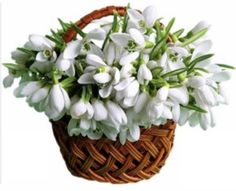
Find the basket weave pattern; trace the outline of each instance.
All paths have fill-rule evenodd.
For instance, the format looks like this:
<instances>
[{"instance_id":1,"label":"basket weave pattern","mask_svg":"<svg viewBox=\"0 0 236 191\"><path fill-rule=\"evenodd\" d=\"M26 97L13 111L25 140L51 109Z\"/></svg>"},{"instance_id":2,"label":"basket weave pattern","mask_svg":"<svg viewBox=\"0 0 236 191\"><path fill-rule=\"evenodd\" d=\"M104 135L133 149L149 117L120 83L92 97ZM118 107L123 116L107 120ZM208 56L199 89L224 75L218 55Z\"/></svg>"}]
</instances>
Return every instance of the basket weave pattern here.
<instances>
[{"instance_id":1,"label":"basket weave pattern","mask_svg":"<svg viewBox=\"0 0 236 191\"><path fill-rule=\"evenodd\" d=\"M167 122L165 125L155 126L148 129L142 129L140 140L136 142L131 142L127 141L125 145L121 145L119 141L112 141L106 138L103 138L99 140L92 140L79 136L70 137L66 131L67 123L63 120L55 122L52 122L53 126L53 131L58 144L59 144L63 157L69 170L73 175L85 178L91 180L96 180L102 182L121 183L136 182L144 179L148 179L160 171L161 168L164 164L170 152L173 145L173 141L176 124L171 121Z\"/></svg>"},{"instance_id":2,"label":"basket weave pattern","mask_svg":"<svg viewBox=\"0 0 236 191\"><path fill-rule=\"evenodd\" d=\"M126 141L125 145L121 145L119 141L112 141L104 137L99 140L91 140L85 137L79 136L69 137L67 130L68 120L65 116L63 119L55 122L51 121L53 128L53 132L69 171L75 176L82 177L86 179L100 181L100 182L121 183L137 182L144 179L148 179L160 171L161 167L164 165L173 145L174 134L176 125L173 121L169 121L164 125L156 126L146 129L141 129L141 135L139 141L133 142ZM121 7L110 6L99 10L93 11L75 23L82 29L83 28L92 21L107 16L112 15L114 11L123 16L127 8ZM76 36L76 32L72 28L65 34L64 38L65 42L69 42Z\"/></svg>"}]
</instances>

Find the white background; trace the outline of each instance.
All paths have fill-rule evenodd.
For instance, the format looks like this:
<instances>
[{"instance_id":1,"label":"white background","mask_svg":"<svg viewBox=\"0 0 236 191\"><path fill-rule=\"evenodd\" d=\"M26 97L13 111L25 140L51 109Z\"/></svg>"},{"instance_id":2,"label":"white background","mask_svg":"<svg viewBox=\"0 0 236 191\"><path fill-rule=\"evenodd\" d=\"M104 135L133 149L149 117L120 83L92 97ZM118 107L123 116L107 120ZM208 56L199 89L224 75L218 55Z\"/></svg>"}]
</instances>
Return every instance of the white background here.
<instances>
[{"instance_id":1,"label":"white background","mask_svg":"<svg viewBox=\"0 0 236 191\"><path fill-rule=\"evenodd\" d=\"M234 76L230 83L226 83L230 101L230 106L222 106L216 110L217 126L204 132L199 128L181 127L177 128L174 148L161 173L149 180L134 184L122 185L113 185L88 181L71 176L66 168L53 136L51 126L47 118L42 114L37 113L32 109L21 99L16 99L13 95L13 89L1 89L1 134L2 152L0 156L2 160L2 165L0 169L2 173L2 189L7 190L39 190L53 188L53 190L111 190L116 191L125 190L134 191L145 190L152 191L156 190L161 191L179 190L184 191L231 191L236 190L236 131L235 116L236 110L235 89L236 79ZM175 24L176 29L183 27L189 29L198 21L204 19L211 23L212 27L209 35L215 44L212 52L216 53L215 60L236 66L235 59L236 55L235 40L236 29L235 20L236 16L234 0L199 0L195 1L185 0L175 0L171 1L163 0L144 1L104 0L95 0L75 1L69 0L63 1L43 0L37 1L27 0L4 0L1 6L1 31L2 35L1 40L1 61L10 62L10 53L15 47L20 46L27 40L28 34L32 33L45 34L49 32L49 28L58 28L57 17L67 21L75 21L84 15L98 8L108 5L125 5L129 2L136 8L142 10L146 5L155 4L159 10L159 14L167 19L176 16L177 20ZM1 77L6 75L6 69L2 68Z\"/></svg>"}]
</instances>

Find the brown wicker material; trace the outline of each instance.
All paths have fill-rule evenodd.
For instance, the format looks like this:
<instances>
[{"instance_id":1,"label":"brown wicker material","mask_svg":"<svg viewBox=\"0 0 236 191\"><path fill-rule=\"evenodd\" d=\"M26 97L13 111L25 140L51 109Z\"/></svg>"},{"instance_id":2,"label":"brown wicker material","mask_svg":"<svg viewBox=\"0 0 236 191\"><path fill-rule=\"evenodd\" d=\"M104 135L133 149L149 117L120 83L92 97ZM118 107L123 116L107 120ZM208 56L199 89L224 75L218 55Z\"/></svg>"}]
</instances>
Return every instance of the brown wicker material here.
<instances>
[{"instance_id":1,"label":"brown wicker material","mask_svg":"<svg viewBox=\"0 0 236 191\"><path fill-rule=\"evenodd\" d=\"M139 141L133 142L127 141L125 145L121 145L119 141L112 141L104 137L99 140L91 140L85 137L77 136L69 137L67 130L68 118L66 117L56 122L50 121L52 122L54 135L60 148L62 154L68 168L71 173L76 176L91 180L95 180L100 182L121 183L137 182L144 179L148 179L160 171L161 167L164 165L173 145L174 134L176 125L173 121L169 121L164 125L156 126L146 129L141 129L141 136ZM96 19L113 14L114 9L121 15L125 15L125 7L118 7L110 6L91 13L84 17L76 23L81 29L93 20ZM75 31L72 29L66 33L64 40L67 42L71 41L76 35Z\"/></svg>"},{"instance_id":2,"label":"brown wicker material","mask_svg":"<svg viewBox=\"0 0 236 191\"><path fill-rule=\"evenodd\" d=\"M69 170L73 175L87 179L94 180L102 182L121 183L137 182L144 179L148 179L160 171L161 167L164 165L173 145L173 141L176 124L172 121L167 122L165 125L155 126L148 129L142 129L140 140L136 142L131 142L127 141L125 145L121 145L119 141L112 141L106 138L104 138L95 141L81 136L76 136L70 137L66 129L67 125L67 120L61 120L56 122L52 122L54 134L64 159Z\"/></svg>"}]
</instances>

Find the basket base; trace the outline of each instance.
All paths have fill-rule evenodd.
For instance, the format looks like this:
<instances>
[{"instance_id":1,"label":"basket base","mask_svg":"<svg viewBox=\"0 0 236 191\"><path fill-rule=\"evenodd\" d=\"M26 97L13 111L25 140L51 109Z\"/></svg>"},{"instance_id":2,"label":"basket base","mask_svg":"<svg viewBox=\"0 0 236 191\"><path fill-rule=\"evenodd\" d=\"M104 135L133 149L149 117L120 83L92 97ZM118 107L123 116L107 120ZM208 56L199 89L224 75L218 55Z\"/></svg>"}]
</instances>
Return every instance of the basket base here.
<instances>
[{"instance_id":1,"label":"basket base","mask_svg":"<svg viewBox=\"0 0 236 191\"><path fill-rule=\"evenodd\" d=\"M131 142L127 141L125 145L121 145L119 141L112 141L104 137L104 138L95 141L81 136L70 137L67 132L66 127L67 129L68 119L64 119L56 122L51 121L53 126L53 132L68 169L74 176L81 177L90 180L95 180L101 182L109 182L115 184L137 182L141 180L148 179L160 171L166 160L170 152L173 145L174 135L176 124L172 121L168 121L165 125L155 126L148 129L142 129L141 132L140 140L136 142Z\"/></svg>"}]
</instances>

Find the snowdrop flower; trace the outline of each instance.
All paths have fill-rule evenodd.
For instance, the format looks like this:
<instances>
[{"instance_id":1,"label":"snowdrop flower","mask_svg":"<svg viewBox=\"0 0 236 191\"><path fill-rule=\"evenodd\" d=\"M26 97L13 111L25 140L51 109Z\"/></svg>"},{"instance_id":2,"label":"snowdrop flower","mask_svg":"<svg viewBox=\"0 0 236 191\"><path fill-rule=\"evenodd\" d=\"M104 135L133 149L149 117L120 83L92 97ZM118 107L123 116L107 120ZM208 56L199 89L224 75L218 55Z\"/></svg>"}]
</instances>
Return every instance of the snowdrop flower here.
<instances>
[{"instance_id":1,"label":"snowdrop flower","mask_svg":"<svg viewBox=\"0 0 236 191\"><path fill-rule=\"evenodd\" d=\"M189 101L189 94L187 88L184 86L176 88L170 88L168 93L168 97L172 100L178 103L183 105L187 105Z\"/></svg>"},{"instance_id":2,"label":"snowdrop flower","mask_svg":"<svg viewBox=\"0 0 236 191\"><path fill-rule=\"evenodd\" d=\"M200 31L204 29L209 29L210 27L210 25L205 21L201 21L196 25L195 25L193 29L191 31L192 34L195 34Z\"/></svg>"},{"instance_id":3,"label":"snowdrop flower","mask_svg":"<svg viewBox=\"0 0 236 191\"><path fill-rule=\"evenodd\" d=\"M113 124L116 129L117 127L117 130L119 130L121 125L123 125L127 124L127 120L128 120L126 115L123 109L116 103L112 101L108 101L106 102L106 106L108 113L108 121Z\"/></svg>"},{"instance_id":4,"label":"snowdrop flower","mask_svg":"<svg viewBox=\"0 0 236 191\"><path fill-rule=\"evenodd\" d=\"M134 106L137 100L139 93L139 86L140 86L137 80L133 77L129 77L129 78L124 79L119 82L114 88L116 91L116 100L120 103L121 103L124 108L126 108Z\"/></svg>"},{"instance_id":5,"label":"snowdrop flower","mask_svg":"<svg viewBox=\"0 0 236 191\"><path fill-rule=\"evenodd\" d=\"M3 84L5 88L9 87L13 84L14 80L14 76L10 74L6 76L3 80Z\"/></svg>"},{"instance_id":6,"label":"snowdrop flower","mask_svg":"<svg viewBox=\"0 0 236 191\"><path fill-rule=\"evenodd\" d=\"M17 87L14 91L14 95L17 97L26 97L30 96L42 87L44 85L39 81L30 81L28 82L24 82L19 85L19 87Z\"/></svg>"},{"instance_id":7,"label":"snowdrop flower","mask_svg":"<svg viewBox=\"0 0 236 191\"><path fill-rule=\"evenodd\" d=\"M56 62L56 67L61 71L65 71L65 73L69 76L74 76L75 74L75 69L74 65L75 59L79 54L82 47L82 45L81 40L74 40L76 41L69 42L67 45L67 46L64 51L59 57Z\"/></svg>"},{"instance_id":8,"label":"snowdrop flower","mask_svg":"<svg viewBox=\"0 0 236 191\"><path fill-rule=\"evenodd\" d=\"M130 28L132 29L129 29L129 33L112 33L110 36L111 40L117 45L129 51L131 51L143 49L145 48L145 38L143 34L138 30L134 28Z\"/></svg>"},{"instance_id":9,"label":"snowdrop flower","mask_svg":"<svg viewBox=\"0 0 236 191\"><path fill-rule=\"evenodd\" d=\"M139 83L143 85L144 84L147 82L151 81L152 79L152 74L150 70L147 66L146 64L141 64L138 70L138 73L137 78Z\"/></svg>"},{"instance_id":10,"label":"snowdrop flower","mask_svg":"<svg viewBox=\"0 0 236 191\"><path fill-rule=\"evenodd\" d=\"M135 116L135 115L132 110L129 110L125 113L127 113L127 116L128 120L127 125L121 127L119 135L119 139L122 145L124 145L127 139L132 142L137 141L139 140L140 136L140 128L138 124L133 120Z\"/></svg>"},{"instance_id":11,"label":"snowdrop flower","mask_svg":"<svg viewBox=\"0 0 236 191\"><path fill-rule=\"evenodd\" d=\"M147 7L146 7L142 13L141 13L134 9L128 9L127 11L129 18L130 22L129 25L134 26L138 29L142 30L140 31L145 31L146 28L152 28L155 22L158 18L157 10L155 6L149 6Z\"/></svg>"},{"instance_id":12,"label":"snowdrop flower","mask_svg":"<svg viewBox=\"0 0 236 191\"><path fill-rule=\"evenodd\" d=\"M119 71L116 67L112 67L106 64L99 56L92 54L88 54L86 58L86 62L87 60L88 67L85 68L85 73L79 77L81 78L78 79L78 83L83 84L94 84L92 83L104 84L102 88L99 91L100 96L104 98L108 97L112 92L113 88L114 85L118 83L120 79L120 75Z\"/></svg>"},{"instance_id":13,"label":"snowdrop flower","mask_svg":"<svg viewBox=\"0 0 236 191\"><path fill-rule=\"evenodd\" d=\"M64 116L65 112L69 109L70 105L70 99L67 92L63 88L60 84L56 84L52 86L52 87L47 98L46 103L45 113L50 119L57 120Z\"/></svg>"},{"instance_id":14,"label":"snowdrop flower","mask_svg":"<svg viewBox=\"0 0 236 191\"><path fill-rule=\"evenodd\" d=\"M23 52L19 50L16 50L11 53L11 58L18 64L25 65L28 60L29 60L31 56L30 55ZM25 48L27 48L27 45L24 45Z\"/></svg>"},{"instance_id":15,"label":"snowdrop flower","mask_svg":"<svg viewBox=\"0 0 236 191\"><path fill-rule=\"evenodd\" d=\"M177 46L169 46L166 51L162 56L160 59L159 64L164 70L163 71L167 72L178 69L186 67L185 66L183 62L183 58L189 55L188 51L185 48Z\"/></svg>"},{"instance_id":16,"label":"snowdrop flower","mask_svg":"<svg viewBox=\"0 0 236 191\"><path fill-rule=\"evenodd\" d=\"M55 44L55 43L46 38L46 37L38 35L30 35L29 37L29 41L28 46L33 50L38 52L36 56L35 61L31 66L30 68L33 70L36 70L41 72L46 73L50 71L52 67L52 63L56 61L57 55L55 51L54 52Z\"/></svg>"}]
</instances>

